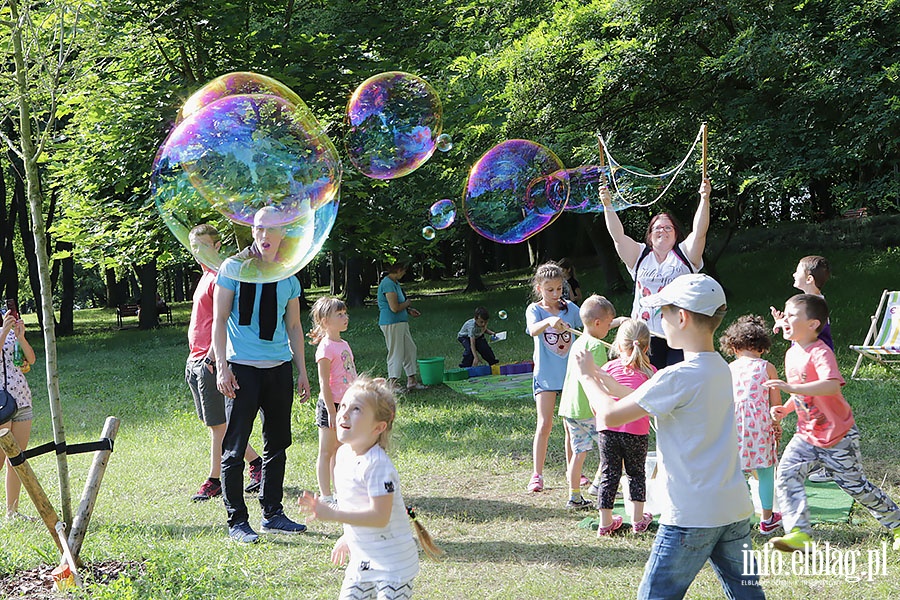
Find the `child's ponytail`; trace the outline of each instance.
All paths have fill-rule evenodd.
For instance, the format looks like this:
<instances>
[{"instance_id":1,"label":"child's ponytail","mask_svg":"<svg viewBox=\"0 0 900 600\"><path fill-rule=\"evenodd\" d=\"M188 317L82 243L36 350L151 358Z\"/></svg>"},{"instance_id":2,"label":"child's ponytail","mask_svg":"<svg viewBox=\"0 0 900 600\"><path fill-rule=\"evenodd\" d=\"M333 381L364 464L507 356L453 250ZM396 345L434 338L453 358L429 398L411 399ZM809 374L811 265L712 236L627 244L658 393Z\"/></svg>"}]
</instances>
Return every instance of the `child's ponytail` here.
<instances>
[{"instance_id":1,"label":"child's ponytail","mask_svg":"<svg viewBox=\"0 0 900 600\"><path fill-rule=\"evenodd\" d=\"M422 524L418 521L417 516L413 507L406 506L407 513L413 523L419 543L426 555L433 560L439 560L444 557L446 553L435 544L434 540Z\"/></svg>"},{"instance_id":2,"label":"child's ponytail","mask_svg":"<svg viewBox=\"0 0 900 600\"><path fill-rule=\"evenodd\" d=\"M649 376L653 376L653 369L649 357L650 333L645 322L635 319L626 319L618 328L614 346L617 348L628 349L628 354L621 357L624 365L636 371L640 371Z\"/></svg>"}]
</instances>

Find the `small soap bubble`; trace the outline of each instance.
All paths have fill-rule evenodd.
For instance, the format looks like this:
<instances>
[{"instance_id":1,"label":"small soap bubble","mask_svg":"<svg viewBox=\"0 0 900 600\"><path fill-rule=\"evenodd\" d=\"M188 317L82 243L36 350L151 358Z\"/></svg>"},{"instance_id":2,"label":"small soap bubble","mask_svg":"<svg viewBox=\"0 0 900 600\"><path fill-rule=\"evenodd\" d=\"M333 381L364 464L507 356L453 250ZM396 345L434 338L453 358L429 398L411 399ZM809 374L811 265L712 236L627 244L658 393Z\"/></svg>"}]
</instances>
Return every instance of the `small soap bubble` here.
<instances>
[{"instance_id":1,"label":"small soap bubble","mask_svg":"<svg viewBox=\"0 0 900 600\"><path fill-rule=\"evenodd\" d=\"M435 238L436 234L435 228L431 226L425 226L422 230L422 237L427 240L432 240Z\"/></svg>"},{"instance_id":2,"label":"small soap bubble","mask_svg":"<svg viewBox=\"0 0 900 600\"><path fill-rule=\"evenodd\" d=\"M438 136L436 143L437 149L442 152L446 152L450 151L453 147L453 142L452 137L448 134L445 133Z\"/></svg>"},{"instance_id":3,"label":"small soap bubble","mask_svg":"<svg viewBox=\"0 0 900 600\"><path fill-rule=\"evenodd\" d=\"M435 90L422 78L408 73L393 71L376 75L363 82L353 93L348 103L345 121L347 128L344 140L349 159L358 170L366 176L377 179L393 179L409 174L427 161L435 151L437 138L441 135L442 121L442 104Z\"/></svg>"},{"instance_id":4,"label":"small soap bubble","mask_svg":"<svg viewBox=\"0 0 900 600\"><path fill-rule=\"evenodd\" d=\"M506 320L508 316L507 311L503 310L500 310L498 314L498 317L502 320Z\"/></svg>"},{"instance_id":5,"label":"small soap bubble","mask_svg":"<svg viewBox=\"0 0 900 600\"><path fill-rule=\"evenodd\" d=\"M455 205L451 199L443 199L436 202L430 207L429 212L430 223L435 229L442 230L448 228L454 223L456 216L456 210Z\"/></svg>"},{"instance_id":6,"label":"small soap bubble","mask_svg":"<svg viewBox=\"0 0 900 600\"><path fill-rule=\"evenodd\" d=\"M568 199L568 174L559 158L546 147L528 140L508 140L497 145L484 154L470 170L463 201L463 211L471 227L483 237L499 243L510 244L522 242L542 230L555 220L564 208Z\"/></svg>"}]
</instances>

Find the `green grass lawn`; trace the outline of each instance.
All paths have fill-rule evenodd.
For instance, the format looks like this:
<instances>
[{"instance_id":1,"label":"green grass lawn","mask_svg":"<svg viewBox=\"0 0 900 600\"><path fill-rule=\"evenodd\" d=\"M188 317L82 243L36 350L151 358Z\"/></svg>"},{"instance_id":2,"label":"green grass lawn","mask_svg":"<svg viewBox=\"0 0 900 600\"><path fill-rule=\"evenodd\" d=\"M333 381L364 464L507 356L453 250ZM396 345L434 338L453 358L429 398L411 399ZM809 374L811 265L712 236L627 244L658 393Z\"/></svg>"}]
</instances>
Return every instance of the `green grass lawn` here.
<instances>
[{"instance_id":1,"label":"green grass lawn","mask_svg":"<svg viewBox=\"0 0 900 600\"><path fill-rule=\"evenodd\" d=\"M175 306L175 324L152 331L116 330L112 311L77 312L79 335L59 340L60 382L68 443L96 440L106 416L114 415L123 421L82 552L84 561L135 560L145 565L109 585L94 584L86 592L91 598L336 598L343 571L329 563L329 552L341 526L314 522L305 536L264 536L262 543L248 548L227 541L222 500L195 505L188 501L207 473L209 436L196 416L183 376L189 304ZM503 403L459 395L443 385L401 399L392 452L408 503L413 504L438 543L448 552L440 563L424 560L416 582L417 598L628 598L635 594L653 537L625 535L602 540L575 525L585 515L566 512L562 426L554 426L546 468L547 491L536 496L526 493L535 416L531 399ZM456 366L461 350L454 336L476 305L485 305L493 316L489 327L509 331L509 339L492 345L503 363L530 358L532 341L524 332L524 310L530 299L526 272L487 278L492 289L480 294L440 293L463 287L462 281L404 286L424 315L411 326L421 357L444 356L447 368ZM824 289L833 312L833 331L843 372L848 377L856 356L846 346L861 343L883 287L900 288L896 250L841 250L828 253L836 274ZM888 379L879 367L867 367L864 372L872 381L850 381L844 390L862 431L864 462L870 479L900 499L900 429L897 425L900 378ZM726 256L718 266L729 297L729 321L749 311L767 315L769 305L781 306L792 293L790 276L801 254L772 250ZM900 559L889 556L886 575L855 583L840 577L773 576L762 579L770 598L900 598ZM288 515L299 517L293 501L302 489L315 489L316 430L313 404L295 404L285 492ZM55 548L42 523L0 522L0 578L57 559ZM375 308L353 310L346 338L353 347L359 370L385 375L385 351ZM888 535L865 510L854 509L852 523L817 527L817 538L842 549L865 552L879 548ZM33 446L53 439L41 362L28 377L35 395ZM30 461L53 503L59 502L54 458L47 454ZM717 580L706 566L688 593L691 598L722 598ZM75 510L91 459L89 454L69 457ZM585 293L602 292L598 271L586 269L578 271ZM779 339L770 359L780 367L786 344ZM630 297L611 297L621 314L630 311ZM316 390L313 348L306 347L309 374ZM253 526L259 526L259 505L248 497ZM42 361L42 344L33 326L30 336ZM24 513L37 514L26 497L21 501ZM596 468L596 458L590 457L586 470ZM510 315L505 321L496 317L501 309ZM261 447L258 430L251 441ZM765 541L755 534L754 546Z\"/></svg>"}]
</instances>

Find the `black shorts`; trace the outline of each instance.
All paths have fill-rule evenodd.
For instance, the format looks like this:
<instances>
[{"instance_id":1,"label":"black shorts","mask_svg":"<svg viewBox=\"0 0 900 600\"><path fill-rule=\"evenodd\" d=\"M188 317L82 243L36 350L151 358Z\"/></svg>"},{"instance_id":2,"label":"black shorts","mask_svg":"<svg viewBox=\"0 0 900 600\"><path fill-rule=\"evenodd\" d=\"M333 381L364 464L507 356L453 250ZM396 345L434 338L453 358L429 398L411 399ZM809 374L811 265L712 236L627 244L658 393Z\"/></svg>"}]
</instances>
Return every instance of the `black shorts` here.
<instances>
[{"instance_id":1,"label":"black shorts","mask_svg":"<svg viewBox=\"0 0 900 600\"><path fill-rule=\"evenodd\" d=\"M319 398L316 405L316 425L320 428L326 428L329 426L328 419L328 414L324 399L320 397ZM335 408L337 412L339 404L335 402Z\"/></svg>"}]
</instances>

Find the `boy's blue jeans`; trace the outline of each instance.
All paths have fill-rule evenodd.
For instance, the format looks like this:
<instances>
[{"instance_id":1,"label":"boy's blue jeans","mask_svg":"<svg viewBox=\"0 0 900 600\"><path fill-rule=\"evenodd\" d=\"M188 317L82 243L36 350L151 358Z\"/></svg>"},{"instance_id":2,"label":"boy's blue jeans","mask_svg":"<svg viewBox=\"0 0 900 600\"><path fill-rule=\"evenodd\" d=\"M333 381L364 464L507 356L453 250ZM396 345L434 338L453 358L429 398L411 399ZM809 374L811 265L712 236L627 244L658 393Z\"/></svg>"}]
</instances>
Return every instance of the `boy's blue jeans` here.
<instances>
[{"instance_id":1,"label":"boy's blue jeans","mask_svg":"<svg viewBox=\"0 0 900 600\"><path fill-rule=\"evenodd\" d=\"M709 561L720 581L728 599L765 599L757 574L744 575L745 551L752 550L750 535L750 521L746 519L723 526L704 528L687 528L660 524L643 576L637 595L639 600L662 599L681 599L704 564ZM751 573L758 573L758 568L754 566Z\"/></svg>"}]
</instances>

